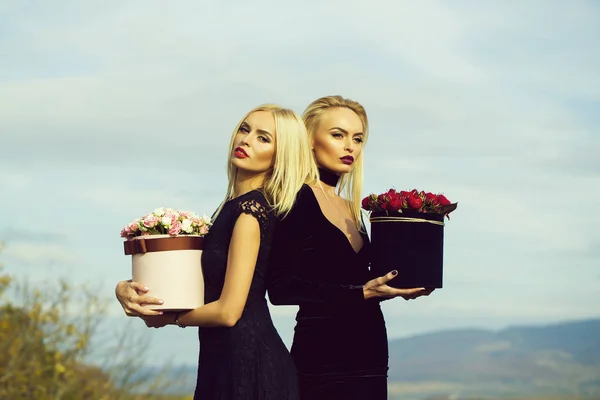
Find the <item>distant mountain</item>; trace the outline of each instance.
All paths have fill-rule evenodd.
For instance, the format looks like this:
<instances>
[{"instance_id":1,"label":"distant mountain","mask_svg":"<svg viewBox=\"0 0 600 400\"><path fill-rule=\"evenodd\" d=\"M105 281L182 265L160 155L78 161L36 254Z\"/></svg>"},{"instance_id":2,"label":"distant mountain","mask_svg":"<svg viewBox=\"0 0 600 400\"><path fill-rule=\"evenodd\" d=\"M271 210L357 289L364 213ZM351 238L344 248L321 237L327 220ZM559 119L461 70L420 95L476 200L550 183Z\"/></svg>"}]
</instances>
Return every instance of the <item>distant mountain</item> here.
<instances>
[{"instance_id":1,"label":"distant mountain","mask_svg":"<svg viewBox=\"0 0 600 400\"><path fill-rule=\"evenodd\" d=\"M462 329L441 331L400 339L390 340L389 400L470 400L532 397L538 400L562 399L551 395L567 395L564 399L600 400L600 319L560 323L544 326L519 326L497 331L477 329ZM180 366L172 375L178 379L178 393L191 394L195 388L196 366Z\"/></svg>"},{"instance_id":2,"label":"distant mountain","mask_svg":"<svg viewBox=\"0 0 600 400\"><path fill-rule=\"evenodd\" d=\"M467 329L443 331L390 341L390 364L389 379L391 392L403 396L398 398L408 399L407 395L416 396L409 398L422 399L424 394L432 395L451 394L456 399L487 395L503 396L549 394L589 395L600 400L600 319L535 326L512 327L498 331Z\"/></svg>"}]
</instances>

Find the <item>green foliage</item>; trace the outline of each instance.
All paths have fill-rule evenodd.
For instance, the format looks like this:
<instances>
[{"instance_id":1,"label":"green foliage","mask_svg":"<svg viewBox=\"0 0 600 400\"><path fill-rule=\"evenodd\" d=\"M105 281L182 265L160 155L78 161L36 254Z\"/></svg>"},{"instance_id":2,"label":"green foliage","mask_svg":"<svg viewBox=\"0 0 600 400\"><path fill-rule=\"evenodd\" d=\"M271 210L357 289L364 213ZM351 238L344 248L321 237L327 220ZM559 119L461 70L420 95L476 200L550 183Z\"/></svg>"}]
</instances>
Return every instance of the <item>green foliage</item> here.
<instances>
[{"instance_id":1,"label":"green foliage","mask_svg":"<svg viewBox=\"0 0 600 400\"><path fill-rule=\"evenodd\" d=\"M181 397L162 395L169 387L178 383L161 381L163 374L141 377L139 355L143 353L140 349L144 342L138 337L131 337L125 332L116 342L119 347L114 349L95 349L92 340L105 313L105 303L95 294L84 287L72 287L65 281L43 287L34 287L18 281L4 272L0 264L0 399L72 400L89 399L105 400L182 399ZM107 355L107 359L114 361L101 366L86 362L92 352Z\"/></svg>"}]
</instances>

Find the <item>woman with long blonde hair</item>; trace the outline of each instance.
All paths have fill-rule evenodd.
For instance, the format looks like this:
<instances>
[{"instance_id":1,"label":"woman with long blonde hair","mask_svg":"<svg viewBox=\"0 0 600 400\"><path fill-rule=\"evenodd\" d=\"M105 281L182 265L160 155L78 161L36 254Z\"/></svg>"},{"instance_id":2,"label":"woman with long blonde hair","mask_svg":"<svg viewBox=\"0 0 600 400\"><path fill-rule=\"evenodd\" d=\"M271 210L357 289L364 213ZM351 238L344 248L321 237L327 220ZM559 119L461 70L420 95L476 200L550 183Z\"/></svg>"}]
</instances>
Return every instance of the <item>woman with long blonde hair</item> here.
<instances>
[{"instance_id":1,"label":"woman with long blonde hair","mask_svg":"<svg viewBox=\"0 0 600 400\"><path fill-rule=\"evenodd\" d=\"M398 275L395 270L382 277L374 278L369 270L369 241L361 216L360 208L363 170L363 149L368 137L368 121L366 111L360 103L338 96L328 96L316 100L308 106L303 115L312 150L312 158L319 171L319 177L310 177L299 193L294 206L287 216L277 225L270 267L269 299L275 305L299 305L291 353L298 371L301 400L337 399L359 399L380 400L387 399L388 346L385 322L379 303L383 299L401 296L408 300L431 293L424 288L396 289L385 284Z\"/></svg>"},{"instance_id":2,"label":"woman with long blonde hair","mask_svg":"<svg viewBox=\"0 0 600 400\"><path fill-rule=\"evenodd\" d=\"M293 362L272 321L266 300L266 277L275 220L286 216L293 206L296 194L307 177L316 176L317 172L310 159L309 141L303 121L292 111L271 104L252 109L235 128L230 144L228 158L228 170L229 184L225 200L218 209L204 243L202 265L205 282L205 305L187 312L159 314L146 308L141 304L161 304L160 300L147 296L142 282L120 282L116 289L117 297L128 315L141 316L149 327L157 328L170 324L199 327L200 350L197 383L194 399L211 400L282 400L298 398L297 378Z\"/></svg>"}]
</instances>

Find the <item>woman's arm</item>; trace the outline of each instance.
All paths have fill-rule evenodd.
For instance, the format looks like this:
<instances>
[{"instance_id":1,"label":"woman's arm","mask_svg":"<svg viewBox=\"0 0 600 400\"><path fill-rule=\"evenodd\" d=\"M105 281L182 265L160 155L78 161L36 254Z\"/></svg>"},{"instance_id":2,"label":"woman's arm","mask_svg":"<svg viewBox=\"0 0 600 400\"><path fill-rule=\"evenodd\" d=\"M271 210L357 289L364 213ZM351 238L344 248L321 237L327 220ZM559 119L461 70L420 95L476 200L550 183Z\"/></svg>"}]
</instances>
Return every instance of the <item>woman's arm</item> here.
<instances>
[{"instance_id":1,"label":"woman's arm","mask_svg":"<svg viewBox=\"0 0 600 400\"><path fill-rule=\"evenodd\" d=\"M241 317L249 292L258 256L260 245L260 228L258 220L252 215L242 213L238 218L234 227L228 252L226 272L224 286L220 298L215 301L180 315L179 322L185 326L214 327L218 326L233 327Z\"/></svg>"},{"instance_id":2,"label":"woman's arm","mask_svg":"<svg viewBox=\"0 0 600 400\"><path fill-rule=\"evenodd\" d=\"M320 258L310 256L315 244L311 237L314 233L314 225L311 221L311 215L319 210L314 210L313 203L307 194L307 190L313 190L308 187L304 187L299 194L294 207L285 219L279 222L275 231L269 266L269 278L268 291L270 302L275 305L297 305L307 303L322 303L355 304L371 299L381 300L385 298L402 297L407 300L418 297L427 293L424 288L398 289L386 285L390 280L396 278L397 274L395 270L383 276L372 279L363 285L328 284L322 277L329 265Z\"/></svg>"},{"instance_id":3,"label":"woman's arm","mask_svg":"<svg viewBox=\"0 0 600 400\"><path fill-rule=\"evenodd\" d=\"M407 300L429 295L433 290L427 290L423 288L397 289L386 284L397 276L397 271L392 271L385 275L370 280L363 285L352 285L332 284L324 282L319 279L318 268L326 268L327 266L312 265L307 267L302 272L303 264L297 261L301 259L298 253L298 242L279 232L276 236L276 242L271 253L270 278L268 289L269 299L273 305L297 305L307 303L320 303L353 304L359 303L372 299L381 300L401 297ZM312 270L313 277L308 276Z\"/></svg>"},{"instance_id":4,"label":"woman's arm","mask_svg":"<svg viewBox=\"0 0 600 400\"><path fill-rule=\"evenodd\" d=\"M182 326L217 327L233 327L241 317L249 292L258 256L260 245L260 228L258 220L253 215L242 213L235 223L228 251L225 280L221 295L217 300L187 312L179 313L167 313L157 316L143 316L147 326L156 328L171 324L176 324L175 316Z\"/></svg>"}]
</instances>

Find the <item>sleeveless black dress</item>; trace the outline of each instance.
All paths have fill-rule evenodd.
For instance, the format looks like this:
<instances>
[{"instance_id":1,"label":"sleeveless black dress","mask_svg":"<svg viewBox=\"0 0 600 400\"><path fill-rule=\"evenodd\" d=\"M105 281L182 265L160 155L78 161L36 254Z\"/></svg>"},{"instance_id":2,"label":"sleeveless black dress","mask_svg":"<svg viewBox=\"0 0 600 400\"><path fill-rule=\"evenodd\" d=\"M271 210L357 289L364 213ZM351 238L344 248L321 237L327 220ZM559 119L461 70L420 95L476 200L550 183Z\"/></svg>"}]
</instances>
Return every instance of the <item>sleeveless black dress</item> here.
<instances>
[{"instance_id":1,"label":"sleeveless black dress","mask_svg":"<svg viewBox=\"0 0 600 400\"><path fill-rule=\"evenodd\" d=\"M299 305L291 353L298 371L301 400L336 399L359 399L382 400L387 398L388 344L384 318L377 299L364 300L362 285L373 278L369 270L369 241L367 235L363 234L364 246L356 253L344 233L325 217L311 188L305 184L300 191L290 214L276 225L270 268L269 297L272 303L278 305Z\"/></svg>"},{"instance_id":2,"label":"sleeveless black dress","mask_svg":"<svg viewBox=\"0 0 600 400\"><path fill-rule=\"evenodd\" d=\"M225 203L204 240L205 245L202 257L202 265L205 283L205 303L218 300L224 285L229 245L235 223L241 213L250 214L258 220L260 227L260 246L257 262L248 297L242 316L235 326L230 328L199 327L200 352L198 366L197 384L194 396L194 400L298 400L298 391L296 371L291 356L273 324L266 299L266 275L276 217L270 212L268 204L262 193L258 191L251 191Z\"/></svg>"}]
</instances>

